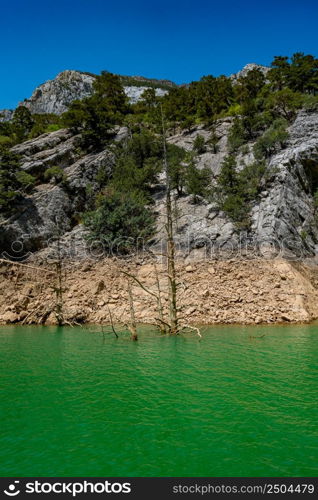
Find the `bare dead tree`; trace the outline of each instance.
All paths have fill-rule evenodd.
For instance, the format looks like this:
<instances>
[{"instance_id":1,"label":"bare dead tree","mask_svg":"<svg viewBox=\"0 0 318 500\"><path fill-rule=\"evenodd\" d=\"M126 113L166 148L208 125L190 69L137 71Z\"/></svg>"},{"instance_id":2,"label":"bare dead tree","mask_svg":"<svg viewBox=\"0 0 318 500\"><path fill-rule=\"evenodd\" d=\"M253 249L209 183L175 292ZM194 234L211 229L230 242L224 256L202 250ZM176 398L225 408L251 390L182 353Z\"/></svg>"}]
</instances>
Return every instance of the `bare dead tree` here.
<instances>
[{"instance_id":1,"label":"bare dead tree","mask_svg":"<svg viewBox=\"0 0 318 500\"><path fill-rule=\"evenodd\" d=\"M162 334L166 334L167 332L167 326L168 326L164 319L164 312L162 300L162 294L159 277L158 271L156 263L154 263L155 275L157 291L157 308L158 314L159 328Z\"/></svg>"},{"instance_id":2,"label":"bare dead tree","mask_svg":"<svg viewBox=\"0 0 318 500\"><path fill-rule=\"evenodd\" d=\"M63 286L62 271L63 267L61 251L60 238L60 234L58 234L57 243L57 256L55 264L56 274L56 281L54 289L56 298L55 305L55 314L58 325L61 326L64 324L63 301L63 293L64 291Z\"/></svg>"},{"instance_id":3,"label":"bare dead tree","mask_svg":"<svg viewBox=\"0 0 318 500\"><path fill-rule=\"evenodd\" d=\"M131 336L131 340L136 341L138 340L137 330L137 326L135 316L135 311L133 297L132 288L130 279L128 279L127 282L127 288L129 301L130 313L130 322L127 326L129 331L130 331Z\"/></svg>"},{"instance_id":4,"label":"bare dead tree","mask_svg":"<svg viewBox=\"0 0 318 500\"><path fill-rule=\"evenodd\" d=\"M166 220L165 227L167 238L167 270L169 302L169 312L170 334L175 335L178 333L177 295L177 285L175 261L175 244L174 239L173 216L172 207L171 184L171 180L168 162L167 153L166 133L164 119L163 111L161 106L162 135L163 145L163 155L164 171L166 178L166 199L165 203L166 213Z\"/></svg>"},{"instance_id":5,"label":"bare dead tree","mask_svg":"<svg viewBox=\"0 0 318 500\"><path fill-rule=\"evenodd\" d=\"M178 282L176 268L176 254L174 228L175 220L179 216L173 212L177 212L177 205L173 206L173 201L171 175L169 167L165 125L163 111L161 106L162 143L163 145L163 165L166 182L165 211L165 221L163 226L166 234L166 250L163 255L166 263L166 273L168 293L168 316L166 319L162 298L162 292L159 277L158 270L154 261L155 271L155 278L156 292L150 289L141 282L134 274L121 270L119 272L127 276L127 285L130 313L130 324L126 325L130 332L132 340L137 340L137 329L131 281L133 280L142 289L156 300L158 317L155 318L156 324L162 334L177 335L182 331L195 331L200 338L202 337L198 328L183 323L182 319L178 313L177 295L178 287L181 283ZM150 249L148 250L152 257L154 256Z\"/></svg>"},{"instance_id":6,"label":"bare dead tree","mask_svg":"<svg viewBox=\"0 0 318 500\"><path fill-rule=\"evenodd\" d=\"M78 323L69 321L65 319L64 304L64 292L66 291L64 287L65 277L66 279L65 270L64 258L61 246L61 232L60 223L56 217L55 222L55 226L54 230L55 234L55 242L56 244L53 250L53 256L52 261L54 265L55 269L55 276L54 283L52 287L53 291L55 294L55 302L53 308L55 315L56 321L59 326L67 325L71 326Z\"/></svg>"},{"instance_id":7,"label":"bare dead tree","mask_svg":"<svg viewBox=\"0 0 318 500\"><path fill-rule=\"evenodd\" d=\"M118 338L118 334L114 326L114 324L112 314L110 309L108 305L108 310L111 323L111 327L114 334L116 338Z\"/></svg>"}]
</instances>

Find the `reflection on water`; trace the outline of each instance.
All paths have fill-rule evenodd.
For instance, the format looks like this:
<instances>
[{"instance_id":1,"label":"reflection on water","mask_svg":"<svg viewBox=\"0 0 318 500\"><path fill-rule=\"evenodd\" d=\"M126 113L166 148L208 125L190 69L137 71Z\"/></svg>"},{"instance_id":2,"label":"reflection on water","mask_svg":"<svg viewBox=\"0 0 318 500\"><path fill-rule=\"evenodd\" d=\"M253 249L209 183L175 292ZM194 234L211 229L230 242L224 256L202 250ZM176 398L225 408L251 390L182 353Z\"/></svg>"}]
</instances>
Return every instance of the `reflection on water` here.
<instances>
[{"instance_id":1,"label":"reflection on water","mask_svg":"<svg viewBox=\"0 0 318 500\"><path fill-rule=\"evenodd\" d=\"M281 327L215 327L204 330L202 342L195 336L172 338L159 336L150 329L144 329L138 343L101 335L94 328L2 327L0 331L1 365L1 416L0 449L1 476L316 476L318 472L318 418L317 397L318 375L318 325Z\"/></svg>"}]
</instances>

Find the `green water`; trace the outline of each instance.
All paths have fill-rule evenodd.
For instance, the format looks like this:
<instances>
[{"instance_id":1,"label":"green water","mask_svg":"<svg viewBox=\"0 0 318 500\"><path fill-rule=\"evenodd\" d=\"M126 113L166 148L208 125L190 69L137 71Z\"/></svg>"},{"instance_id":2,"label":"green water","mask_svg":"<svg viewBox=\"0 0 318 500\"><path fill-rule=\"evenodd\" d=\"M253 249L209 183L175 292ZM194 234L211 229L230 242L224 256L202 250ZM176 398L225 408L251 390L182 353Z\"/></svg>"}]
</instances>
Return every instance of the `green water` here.
<instances>
[{"instance_id":1,"label":"green water","mask_svg":"<svg viewBox=\"0 0 318 500\"><path fill-rule=\"evenodd\" d=\"M0 463L0 476L318 476L318 325L285 327L224 327L207 329L201 342L194 336L175 338L160 337L149 329L143 332L138 343L106 336L105 340L92 328L88 331L80 328L0 327L1 366ZM264 335L262 339L252 339L248 336Z\"/></svg>"}]
</instances>

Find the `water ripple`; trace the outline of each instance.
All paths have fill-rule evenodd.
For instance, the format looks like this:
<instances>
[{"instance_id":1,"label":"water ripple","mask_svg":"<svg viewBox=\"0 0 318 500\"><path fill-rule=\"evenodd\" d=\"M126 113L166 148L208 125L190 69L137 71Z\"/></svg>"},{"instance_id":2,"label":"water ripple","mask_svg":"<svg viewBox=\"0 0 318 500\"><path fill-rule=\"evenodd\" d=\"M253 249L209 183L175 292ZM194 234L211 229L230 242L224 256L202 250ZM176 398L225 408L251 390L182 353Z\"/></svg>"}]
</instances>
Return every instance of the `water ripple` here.
<instances>
[{"instance_id":1,"label":"water ripple","mask_svg":"<svg viewBox=\"0 0 318 500\"><path fill-rule=\"evenodd\" d=\"M317 395L318 371L318 329L316 325L284 327L223 327L206 329L202 343L194 337L164 338L145 328L138 343L94 334L81 329L58 328L4 327L0 329L1 361L1 418L0 457L3 476L302 476L318 475L318 418ZM264 334L264 339L250 339Z\"/></svg>"}]
</instances>

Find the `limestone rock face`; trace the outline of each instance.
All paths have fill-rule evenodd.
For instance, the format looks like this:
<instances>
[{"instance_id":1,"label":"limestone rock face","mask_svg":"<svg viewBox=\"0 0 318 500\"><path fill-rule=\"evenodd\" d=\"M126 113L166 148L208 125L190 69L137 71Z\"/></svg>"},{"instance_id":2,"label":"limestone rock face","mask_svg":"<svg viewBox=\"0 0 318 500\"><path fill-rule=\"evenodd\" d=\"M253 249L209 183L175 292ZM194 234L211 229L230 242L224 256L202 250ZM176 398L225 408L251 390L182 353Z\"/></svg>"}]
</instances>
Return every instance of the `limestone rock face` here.
<instances>
[{"instance_id":1,"label":"limestone rock face","mask_svg":"<svg viewBox=\"0 0 318 500\"><path fill-rule=\"evenodd\" d=\"M317 253L318 234L317 219L313 203L313 191L318 188L318 113L301 111L289 129L289 138L286 148L271 157L267 167L267 180L251 211L252 225L249 234L239 233L224 213L218 211L214 205L202 200L195 205L191 197L182 198L178 203L179 217L177 236L179 246L189 251L204 247L204 253L210 247L214 253L227 247L233 249L238 248L244 252L246 247L252 251L264 253L266 258L271 247L276 249L270 255L290 256L295 255L303 257ZM222 161L227 154L226 141L233 119L227 118L216 122L216 133L220 138L215 153L207 146L206 152L200 155L197 162L199 167L208 166L216 178L220 171ZM211 132L198 126L191 132L185 132L168 138L169 142L191 151L195 137L200 133L207 141ZM239 168L253 163L255 159L252 150L253 144L251 143L244 154L238 156ZM158 212L163 214L164 200L157 199Z\"/></svg>"},{"instance_id":2,"label":"limestone rock face","mask_svg":"<svg viewBox=\"0 0 318 500\"><path fill-rule=\"evenodd\" d=\"M58 232L62 235L72 232L78 223L75 215L85 210L88 196L88 189L92 192L97 189L96 178L99 169L103 166L111 172L114 161L113 155L108 149L100 153L81 156L77 146L78 137L72 137L68 130L59 130L59 131L44 135L14 147L13 150L21 155L23 169L32 174L42 175L49 167L58 166L64 170L65 176L65 182L56 186L54 180L37 186L30 195L26 195L15 207L15 214L5 221L4 216L0 221L0 250L13 258L29 252L34 252L51 244ZM123 129L119 129L117 134L121 139L125 134Z\"/></svg>"},{"instance_id":3,"label":"limestone rock face","mask_svg":"<svg viewBox=\"0 0 318 500\"><path fill-rule=\"evenodd\" d=\"M261 65L259 65L255 63L249 63L244 66L240 71L236 73L231 75L230 77L233 81L237 81L240 78L247 76L248 72L253 70L256 69L260 71L264 74L265 78L270 69L269 67Z\"/></svg>"},{"instance_id":4,"label":"limestone rock face","mask_svg":"<svg viewBox=\"0 0 318 500\"><path fill-rule=\"evenodd\" d=\"M44 83L35 89L31 97L21 103L29 109L31 113L49 113L60 114L66 111L71 102L77 99L82 99L88 96L92 93L92 85L94 80L94 76L76 71L70 70L66 70L57 75L57 77Z\"/></svg>"},{"instance_id":5,"label":"limestone rock face","mask_svg":"<svg viewBox=\"0 0 318 500\"><path fill-rule=\"evenodd\" d=\"M289 129L289 138L285 148L270 158L267 167L267 174L260 195L255 201L251 211L252 226L249 233L239 233L227 215L219 210L216 204L202 199L194 200L191 195L182 197L177 201L176 238L177 249L184 255L199 257L206 253L210 257L223 250L252 248L258 253L273 246L280 251L280 256L289 255L306 256L315 254L318 242L317 218L313 202L313 193L318 186L318 113L301 111ZM0 222L0 247L2 252L12 253L12 244L16 241L22 242L24 251L35 251L46 247L56 232L55 221L59 222L64 241L76 241L79 246L84 233L80 228L78 214L86 210L89 205L89 193L93 194L98 191L97 174L101 167L111 174L115 159L111 147L96 154L83 154L78 145L79 138L64 129L37 138L16 146L12 149L21 155L21 167L45 180L44 173L49 167L58 166L64 170L66 182L55 186L54 180L39 185L16 206L15 215L6 220L3 216ZM216 133L219 138L216 149L206 143L205 152L197 157L198 168L209 167L216 181L223 160L227 153L227 136L232 124L232 118L223 118L216 123ZM197 134L202 135L207 142L212 132L201 126L196 126L189 132L182 131L170 136L167 140L191 152ZM164 178L160 178L154 189L155 210L158 215L158 229L164 225ZM254 162L253 143L249 143L239 157L239 168ZM165 234L162 228L152 243L155 249L164 246ZM118 127L114 138L118 141L125 139L128 133L127 129Z\"/></svg>"},{"instance_id":6,"label":"limestone rock face","mask_svg":"<svg viewBox=\"0 0 318 500\"><path fill-rule=\"evenodd\" d=\"M317 222L313 202L312 192L318 187L318 114L301 111L293 124L289 129L290 137L286 148L272 157L269 163L269 168L273 173L273 179L270 185L270 189L265 189L261 195L260 202L253 208L253 224L252 228L256 238L260 241L269 242L270 240L283 243L284 248L301 254L314 253L318 238Z\"/></svg>"},{"instance_id":7,"label":"limestone rock face","mask_svg":"<svg viewBox=\"0 0 318 500\"><path fill-rule=\"evenodd\" d=\"M72 209L70 200L67 194L60 186L39 185L31 196L24 198L18 205L16 214L6 221L5 225L0 225L0 245L6 256L10 258L24 257L28 256L29 252L34 252L50 244L53 238L57 236L57 232L56 221L59 221L59 230L63 233L70 231L72 228Z\"/></svg>"},{"instance_id":8,"label":"limestone rock face","mask_svg":"<svg viewBox=\"0 0 318 500\"><path fill-rule=\"evenodd\" d=\"M150 87L144 86L125 86L124 88L125 92L129 99L130 103L134 104L135 103L139 101L143 92ZM166 94L167 92L168 91L160 88L155 89L156 96L162 96Z\"/></svg>"},{"instance_id":9,"label":"limestone rock face","mask_svg":"<svg viewBox=\"0 0 318 500\"><path fill-rule=\"evenodd\" d=\"M12 148L12 151L21 155L22 155L22 168L29 173L34 174L42 173L48 168L52 166L59 166L64 168L75 161L78 155L76 152L76 147L79 141L79 137L73 136L66 128L52 133L43 135L35 139L27 141Z\"/></svg>"}]
</instances>

